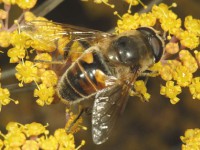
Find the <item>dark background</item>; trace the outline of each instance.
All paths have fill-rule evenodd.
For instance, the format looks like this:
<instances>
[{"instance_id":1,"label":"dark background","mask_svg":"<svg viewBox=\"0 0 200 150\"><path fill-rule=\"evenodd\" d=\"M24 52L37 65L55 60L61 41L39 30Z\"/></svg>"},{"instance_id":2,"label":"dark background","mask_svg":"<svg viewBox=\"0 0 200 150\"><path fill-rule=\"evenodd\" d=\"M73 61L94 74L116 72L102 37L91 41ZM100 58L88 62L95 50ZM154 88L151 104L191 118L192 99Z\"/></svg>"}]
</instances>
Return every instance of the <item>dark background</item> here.
<instances>
[{"instance_id":1,"label":"dark background","mask_svg":"<svg viewBox=\"0 0 200 150\"><path fill-rule=\"evenodd\" d=\"M90 116L84 116L85 125L89 129L86 131L81 131L75 135L76 145L78 145L82 139L86 140L86 145L81 149L88 150L102 150L106 149L115 150L156 150L160 149L165 150L177 150L181 149L181 144L180 135L183 135L185 130L189 128L200 128L200 101L191 99L191 96L187 89L183 89L183 91L179 96L180 102L175 105L170 104L169 100L159 94L160 86L163 82L160 78L153 78L149 80L147 85L149 93L152 95L149 103L142 103L139 99L135 98L130 99L124 113L120 118L112 132L109 140L105 143L98 146L93 143L91 138L90 121ZM32 97L33 91L27 90L29 91L14 92L10 93L12 98L20 100L20 104L16 106L16 105L12 103L3 107L0 113L0 130L5 132L5 125L11 121L16 121L24 124L34 122L39 122L43 124L49 123L51 125L47 128L52 132L56 129L64 126L66 121L65 116L65 105L61 103L49 106L41 107L37 105ZM104 5L97 5L90 2L88 3L77 0L66 0L44 17L57 22L71 24L99 30L106 31L113 29L116 25L117 17L112 14L114 10ZM165 0L164 2L170 4L177 1L178 7L172 9L182 18L188 15L192 15L195 18L200 19L200 0L177 0L173 1L169 0ZM128 5L119 0L115 1L116 9L121 14L127 11ZM8 60L4 59L1 55L0 62L3 72L6 74ZM6 78L2 81L2 86L13 83L17 83L13 78ZM144 8L140 7L133 7L132 11L138 11ZM40 6L44 1L40 0L36 6ZM146 4L150 1L142 1ZM10 67L15 66L9 64Z\"/></svg>"}]
</instances>

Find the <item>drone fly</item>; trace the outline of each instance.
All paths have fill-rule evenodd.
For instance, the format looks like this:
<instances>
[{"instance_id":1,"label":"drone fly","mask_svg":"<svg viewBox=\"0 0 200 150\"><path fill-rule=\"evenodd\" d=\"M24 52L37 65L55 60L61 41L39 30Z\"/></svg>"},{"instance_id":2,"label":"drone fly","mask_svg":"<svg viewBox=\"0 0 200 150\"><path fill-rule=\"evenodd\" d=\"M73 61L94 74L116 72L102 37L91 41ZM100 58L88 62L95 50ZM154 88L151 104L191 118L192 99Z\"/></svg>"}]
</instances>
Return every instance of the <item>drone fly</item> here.
<instances>
[{"instance_id":1,"label":"drone fly","mask_svg":"<svg viewBox=\"0 0 200 150\"><path fill-rule=\"evenodd\" d=\"M59 45L58 39L65 37L69 37L69 41L64 48L64 60L69 60L70 56L69 53L79 53L78 57L69 65L68 61L62 64L65 69L62 74L57 85L57 93L62 102L67 103L74 104L87 103L84 107L92 109L92 134L94 143L99 144L105 142L110 134L112 129L115 124L118 117L123 110L129 96L129 92L137 78L151 66L160 60L162 56L164 47L164 43L162 38L157 31L149 27L141 27L136 30L133 30L118 34L112 34L69 25L43 21L30 21L21 26L21 30L27 34L32 38L47 44L53 41L58 47ZM70 48L74 42L78 42L85 50L81 52L75 50L70 52ZM41 34L41 30L48 34Z\"/></svg>"}]
</instances>

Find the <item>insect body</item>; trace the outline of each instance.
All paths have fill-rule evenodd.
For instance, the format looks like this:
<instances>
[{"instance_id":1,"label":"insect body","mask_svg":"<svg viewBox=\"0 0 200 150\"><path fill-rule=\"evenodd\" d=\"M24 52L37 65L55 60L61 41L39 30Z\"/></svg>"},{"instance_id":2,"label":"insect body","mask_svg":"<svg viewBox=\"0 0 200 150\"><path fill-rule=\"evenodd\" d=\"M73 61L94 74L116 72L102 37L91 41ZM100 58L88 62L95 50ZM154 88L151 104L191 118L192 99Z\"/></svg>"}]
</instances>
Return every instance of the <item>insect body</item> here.
<instances>
[{"instance_id":1,"label":"insect body","mask_svg":"<svg viewBox=\"0 0 200 150\"><path fill-rule=\"evenodd\" d=\"M63 75L58 85L58 92L61 98L68 101L75 102L83 100L93 95L100 90L106 87L104 79L103 80L104 76L112 76L111 72L106 63L103 56L96 47L92 47L71 65L66 71Z\"/></svg>"},{"instance_id":2,"label":"insect body","mask_svg":"<svg viewBox=\"0 0 200 150\"><path fill-rule=\"evenodd\" d=\"M58 39L58 35L67 36L71 36L71 42L77 41L75 42L84 43L88 48L65 70L58 83L57 90L58 95L64 103L68 103L75 104L81 102L86 102L94 98L92 109L92 130L93 140L96 144L100 144L106 141L119 115L123 110L129 96L129 91L138 77L146 70L155 63L159 61L162 55L164 46L162 38L157 33L154 29L150 28L144 27L117 35L91 30L76 27L72 26L53 23L50 24L44 21L32 21L34 22L29 22L22 26L22 30L35 39L42 41L46 41L46 39L50 39L56 43ZM50 37L43 36L37 31L45 28L53 34L46 35ZM65 54L66 58L71 57L67 54L70 52L69 48L65 48ZM65 47L69 47L69 43L68 45Z\"/></svg>"}]
</instances>

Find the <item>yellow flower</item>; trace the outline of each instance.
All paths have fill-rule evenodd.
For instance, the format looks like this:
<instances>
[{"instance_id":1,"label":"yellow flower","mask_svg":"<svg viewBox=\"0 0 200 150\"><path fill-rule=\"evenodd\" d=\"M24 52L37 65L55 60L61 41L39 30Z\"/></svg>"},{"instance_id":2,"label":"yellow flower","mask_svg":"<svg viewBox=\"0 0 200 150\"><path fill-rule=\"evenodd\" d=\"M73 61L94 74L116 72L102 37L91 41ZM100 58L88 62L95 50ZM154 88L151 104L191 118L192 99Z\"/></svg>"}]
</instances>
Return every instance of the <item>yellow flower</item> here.
<instances>
[{"instance_id":1,"label":"yellow flower","mask_svg":"<svg viewBox=\"0 0 200 150\"><path fill-rule=\"evenodd\" d=\"M34 60L36 60L36 62L37 63L35 63L38 68L42 68L45 69L50 67L52 59L52 56L48 53L39 53L35 56ZM37 62L38 61L45 61L43 62L39 62L41 63ZM48 62L45 63L46 60Z\"/></svg>"},{"instance_id":2,"label":"yellow flower","mask_svg":"<svg viewBox=\"0 0 200 150\"><path fill-rule=\"evenodd\" d=\"M180 40L180 43L184 46L188 48L193 49L197 47L198 47L199 43L199 37L197 37L194 33L187 31L182 31L180 32L179 32L177 36Z\"/></svg>"},{"instance_id":3,"label":"yellow flower","mask_svg":"<svg viewBox=\"0 0 200 150\"><path fill-rule=\"evenodd\" d=\"M94 3L96 3L100 4L106 2L108 3L108 0L94 0Z\"/></svg>"},{"instance_id":4,"label":"yellow flower","mask_svg":"<svg viewBox=\"0 0 200 150\"><path fill-rule=\"evenodd\" d=\"M177 81L177 84L183 87L184 87L188 86L191 82L193 77L193 75L189 70L187 67L180 65L181 66L177 66L173 73L173 79Z\"/></svg>"},{"instance_id":5,"label":"yellow flower","mask_svg":"<svg viewBox=\"0 0 200 150\"><path fill-rule=\"evenodd\" d=\"M25 21L31 21L36 19L36 17L32 12L28 11L24 13L24 17Z\"/></svg>"},{"instance_id":6,"label":"yellow flower","mask_svg":"<svg viewBox=\"0 0 200 150\"><path fill-rule=\"evenodd\" d=\"M0 19L6 19L8 14L7 13L5 10L1 9L0 10Z\"/></svg>"},{"instance_id":7,"label":"yellow flower","mask_svg":"<svg viewBox=\"0 0 200 150\"><path fill-rule=\"evenodd\" d=\"M133 6L137 6L135 5L141 4L146 10L147 6L140 0L123 0L129 4L128 13L131 13L131 7Z\"/></svg>"},{"instance_id":8,"label":"yellow flower","mask_svg":"<svg viewBox=\"0 0 200 150\"><path fill-rule=\"evenodd\" d=\"M37 74L37 69L34 65L33 62L29 61L25 61L25 63L23 63L23 62L17 65L16 68L17 73L15 73L16 78L20 81L22 82L18 85L20 86L23 86L23 82L25 83L29 83L33 81L36 81L38 77Z\"/></svg>"},{"instance_id":9,"label":"yellow flower","mask_svg":"<svg viewBox=\"0 0 200 150\"><path fill-rule=\"evenodd\" d=\"M15 0L17 5L22 9L30 9L34 7L37 1L38 0Z\"/></svg>"},{"instance_id":10,"label":"yellow flower","mask_svg":"<svg viewBox=\"0 0 200 150\"><path fill-rule=\"evenodd\" d=\"M121 19L117 21L117 23L116 32L120 33L123 32L133 30L138 28L140 23L140 17L138 13L136 13L133 15L132 15L128 13L127 13L123 15Z\"/></svg>"},{"instance_id":11,"label":"yellow flower","mask_svg":"<svg viewBox=\"0 0 200 150\"><path fill-rule=\"evenodd\" d=\"M41 16L37 17L32 13L33 12L27 11L24 13L24 17L25 21L29 22L35 20L42 20L47 21L47 19L43 17L39 17Z\"/></svg>"},{"instance_id":12,"label":"yellow flower","mask_svg":"<svg viewBox=\"0 0 200 150\"><path fill-rule=\"evenodd\" d=\"M2 149L4 145L3 141L0 139L0 149Z\"/></svg>"},{"instance_id":13,"label":"yellow flower","mask_svg":"<svg viewBox=\"0 0 200 150\"><path fill-rule=\"evenodd\" d=\"M49 131L46 129L47 125L45 126L39 123L34 122L32 123L23 125L19 123L15 122L10 122L7 126L6 128L8 132L8 133L4 135L0 132L1 137L2 135L3 140L0 140L0 148L4 147L7 150L21 150L19 149L28 150L37 150L41 149L48 150L56 150L59 146L59 150L77 150L81 148L85 143L85 142L86 141L82 140L80 145L76 148L75 147L74 135L70 133L71 134L66 134L66 129L62 128L58 129L54 132L54 135L48 135Z\"/></svg>"},{"instance_id":14,"label":"yellow flower","mask_svg":"<svg viewBox=\"0 0 200 150\"><path fill-rule=\"evenodd\" d=\"M103 3L111 7L112 8L116 7L115 6L111 4L108 3L108 0L94 0L94 3L100 4Z\"/></svg>"},{"instance_id":15,"label":"yellow flower","mask_svg":"<svg viewBox=\"0 0 200 150\"><path fill-rule=\"evenodd\" d=\"M39 150L39 144L34 140L26 140L22 147L22 150Z\"/></svg>"},{"instance_id":16,"label":"yellow flower","mask_svg":"<svg viewBox=\"0 0 200 150\"><path fill-rule=\"evenodd\" d=\"M10 45L10 41L11 33L7 31L0 31L0 47L8 47Z\"/></svg>"},{"instance_id":17,"label":"yellow flower","mask_svg":"<svg viewBox=\"0 0 200 150\"><path fill-rule=\"evenodd\" d=\"M187 30L192 33L197 34L195 35L200 36L200 20L199 19L195 19L191 16L187 16L185 19L184 25Z\"/></svg>"},{"instance_id":18,"label":"yellow flower","mask_svg":"<svg viewBox=\"0 0 200 150\"><path fill-rule=\"evenodd\" d=\"M155 72L159 72L159 71L163 66L160 60L159 62L154 64L150 69L151 71Z\"/></svg>"},{"instance_id":19,"label":"yellow flower","mask_svg":"<svg viewBox=\"0 0 200 150\"><path fill-rule=\"evenodd\" d=\"M173 3L172 6L170 6L170 7L165 4L163 3L158 4L160 5L154 5L152 8L152 12L156 17L157 18L161 20L162 22L162 19L172 18L173 19L177 19L177 15L170 10L168 9L171 7L175 7L176 7L176 3Z\"/></svg>"},{"instance_id":20,"label":"yellow flower","mask_svg":"<svg viewBox=\"0 0 200 150\"><path fill-rule=\"evenodd\" d=\"M24 134L19 131L15 131L17 132L9 132L9 133L5 135L4 143L6 147L10 148L14 147L13 148L15 147L22 146L26 140L26 138Z\"/></svg>"},{"instance_id":21,"label":"yellow flower","mask_svg":"<svg viewBox=\"0 0 200 150\"><path fill-rule=\"evenodd\" d=\"M176 4L174 3L173 2L172 6L168 6L165 4L162 3L158 5L159 6L155 5L154 5L152 9L152 13L157 17L155 18L158 18L161 24L161 26L164 31L168 31L170 34L174 34L178 32L180 30L181 24L181 19L177 19L177 15L170 10L168 9L171 7L176 7Z\"/></svg>"},{"instance_id":22,"label":"yellow flower","mask_svg":"<svg viewBox=\"0 0 200 150\"><path fill-rule=\"evenodd\" d=\"M14 63L19 62L23 57L24 59L26 52L25 54L25 49L23 48L18 48L20 47L16 48L18 47L14 47L10 49L9 49L7 53L8 57L10 57L10 63Z\"/></svg>"},{"instance_id":23,"label":"yellow flower","mask_svg":"<svg viewBox=\"0 0 200 150\"><path fill-rule=\"evenodd\" d=\"M156 17L160 19L164 17L167 17L168 12L169 10L168 11L168 6L166 4L162 3L158 5L154 5L152 8L152 12Z\"/></svg>"},{"instance_id":24,"label":"yellow flower","mask_svg":"<svg viewBox=\"0 0 200 150\"><path fill-rule=\"evenodd\" d=\"M159 71L159 72L162 79L166 81L171 80L173 76L173 71L170 65L163 65L162 69L161 67Z\"/></svg>"},{"instance_id":25,"label":"yellow flower","mask_svg":"<svg viewBox=\"0 0 200 150\"><path fill-rule=\"evenodd\" d=\"M166 18L163 18L161 22L161 26L163 30L167 32L168 30L170 34L176 34L179 30L180 32L181 23L181 19Z\"/></svg>"},{"instance_id":26,"label":"yellow flower","mask_svg":"<svg viewBox=\"0 0 200 150\"><path fill-rule=\"evenodd\" d=\"M152 71L156 71L159 72L160 75L163 80L167 81L172 80L173 76L175 71L178 66L181 66L181 62L180 62L176 60L170 60L166 61L166 62L162 64L163 63L159 62L152 67L151 69Z\"/></svg>"},{"instance_id":27,"label":"yellow flower","mask_svg":"<svg viewBox=\"0 0 200 150\"><path fill-rule=\"evenodd\" d=\"M174 43L171 42L167 43L165 47L165 51L170 54L176 54L179 50L179 48L178 43Z\"/></svg>"},{"instance_id":28,"label":"yellow flower","mask_svg":"<svg viewBox=\"0 0 200 150\"><path fill-rule=\"evenodd\" d=\"M180 91L182 91L180 86L178 85L175 86L173 81L167 81L166 84L166 86L161 86L160 94L163 95L164 95L169 98L170 98L170 102L173 104L176 104L180 99L177 97L176 96L182 92Z\"/></svg>"},{"instance_id":29,"label":"yellow flower","mask_svg":"<svg viewBox=\"0 0 200 150\"><path fill-rule=\"evenodd\" d=\"M0 104L2 105L6 105L10 103L10 99L9 96L10 98L10 93L8 89L4 88L6 89L0 88Z\"/></svg>"},{"instance_id":30,"label":"yellow flower","mask_svg":"<svg viewBox=\"0 0 200 150\"><path fill-rule=\"evenodd\" d=\"M156 17L151 13L142 13L140 16L140 25L143 26L148 26L149 27L150 26L151 27L155 25L156 21Z\"/></svg>"},{"instance_id":31,"label":"yellow flower","mask_svg":"<svg viewBox=\"0 0 200 150\"><path fill-rule=\"evenodd\" d=\"M18 48L26 48L26 49L30 47L31 43L31 41L27 35L22 32L19 33L18 31L13 31L15 32L12 32L10 40L10 43L14 46Z\"/></svg>"},{"instance_id":32,"label":"yellow flower","mask_svg":"<svg viewBox=\"0 0 200 150\"><path fill-rule=\"evenodd\" d=\"M46 131L46 126L43 126L42 124L34 122L32 122L32 123L24 125L23 130L23 131L26 135L28 137L34 136L38 136L42 134L46 134L47 135L49 133L47 129Z\"/></svg>"},{"instance_id":33,"label":"yellow flower","mask_svg":"<svg viewBox=\"0 0 200 150\"><path fill-rule=\"evenodd\" d=\"M54 71L52 70L48 70L46 71L41 75L41 79L42 83L46 85L48 87L52 87L56 85L58 80L58 78Z\"/></svg>"},{"instance_id":34,"label":"yellow flower","mask_svg":"<svg viewBox=\"0 0 200 150\"><path fill-rule=\"evenodd\" d=\"M182 150L199 150L200 143L199 145L200 137L200 129L196 128L194 129L187 129L185 132L184 136L181 136L180 139L181 139L183 143L182 148Z\"/></svg>"},{"instance_id":35,"label":"yellow flower","mask_svg":"<svg viewBox=\"0 0 200 150\"><path fill-rule=\"evenodd\" d=\"M143 80L139 80L135 82L134 85L134 91L131 91L129 92L130 96L139 96L142 100L149 101L150 97L150 95L151 94L147 93L147 89Z\"/></svg>"},{"instance_id":36,"label":"yellow flower","mask_svg":"<svg viewBox=\"0 0 200 150\"><path fill-rule=\"evenodd\" d=\"M10 93L8 89L4 88L5 89L1 88L0 89L0 112L1 110L2 105L6 105L10 103L10 101L12 101L16 104L18 104L18 101L16 100L11 99L10 97Z\"/></svg>"},{"instance_id":37,"label":"yellow flower","mask_svg":"<svg viewBox=\"0 0 200 150\"><path fill-rule=\"evenodd\" d=\"M65 129L57 129L54 134L54 136L57 140L58 141L60 146L64 148L66 148L70 150L73 149L71 150L75 149L75 143L73 134L67 134Z\"/></svg>"},{"instance_id":38,"label":"yellow flower","mask_svg":"<svg viewBox=\"0 0 200 150\"><path fill-rule=\"evenodd\" d=\"M66 134L66 129L62 128L58 129L54 132L54 135L48 135L49 131L46 129L47 125L45 126L39 123L34 122L32 123L23 125L19 123L15 122L9 122L11 123L7 124L7 129L8 133L4 135L0 132L1 138L2 136L3 140L0 139L0 148L4 147L7 150L21 150L19 149L28 150L37 150L41 149L48 150L55 150L59 148L59 150L77 150L81 148L85 143L85 142L86 141L82 140L80 145L76 148L75 147L74 135L70 133L71 134Z\"/></svg>"},{"instance_id":39,"label":"yellow flower","mask_svg":"<svg viewBox=\"0 0 200 150\"><path fill-rule=\"evenodd\" d=\"M127 3L132 5L135 6L139 4L139 0L125 0L126 3L127 1Z\"/></svg>"},{"instance_id":40,"label":"yellow flower","mask_svg":"<svg viewBox=\"0 0 200 150\"><path fill-rule=\"evenodd\" d=\"M48 87L44 84L40 84L38 87L38 89L35 89L34 92L34 97L39 97L36 101L38 105L43 106L44 106L44 104L50 105L53 101L54 99L54 97L53 97L55 93L55 89L52 87Z\"/></svg>"},{"instance_id":41,"label":"yellow flower","mask_svg":"<svg viewBox=\"0 0 200 150\"><path fill-rule=\"evenodd\" d=\"M22 131L21 130L22 125L16 122L9 122L6 126L6 130L9 132L13 132L14 130L14 132L18 131Z\"/></svg>"},{"instance_id":42,"label":"yellow flower","mask_svg":"<svg viewBox=\"0 0 200 150\"><path fill-rule=\"evenodd\" d=\"M200 77L195 77L197 78L193 78L192 81L192 82L189 86L190 93L192 94L193 98L193 99L197 99L200 100Z\"/></svg>"},{"instance_id":43,"label":"yellow flower","mask_svg":"<svg viewBox=\"0 0 200 150\"><path fill-rule=\"evenodd\" d=\"M47 138L40 138L39 142L40 146L41 149L46 150L54 150L58 149L58 145L59 147L58 142L54 136L51 136Z\"/></svg>"},{"instance_id":44,"label":"yellow flower","mask_svg":"<svg viewBox=\"0 0 200 150\"><path fill-rule=\"evenodd\" d=\"M179 53L179 58L181 61L183 65L183 66L187 67L188 70L192 73L196 72L198 68L198 65L196 60L195 59L188 50L181 50Z\"/></svg>"}]
</instances>

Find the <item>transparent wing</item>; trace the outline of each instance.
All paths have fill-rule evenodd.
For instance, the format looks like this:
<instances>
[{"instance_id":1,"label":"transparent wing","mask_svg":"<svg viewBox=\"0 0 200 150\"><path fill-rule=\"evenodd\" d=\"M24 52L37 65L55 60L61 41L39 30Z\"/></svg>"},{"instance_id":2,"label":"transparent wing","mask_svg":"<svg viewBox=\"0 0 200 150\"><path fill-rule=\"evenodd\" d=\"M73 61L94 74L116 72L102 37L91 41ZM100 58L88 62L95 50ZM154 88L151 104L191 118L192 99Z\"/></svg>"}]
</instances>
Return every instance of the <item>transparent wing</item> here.
<instances>
[{"instance_id":1,"label":"transparent wing","mask_svg":"<svg viewBox=\"0 0 200 150\"><path fill-rule=\"evenodd\" d=\"M35 21L26 22L20 26L21 31L25 32L28 35L32 38L35 39L42 41L48 44L49 41L55 41L64 36L74 40L84 40L82 39L92 40L105 37L110 36L110 34L103 32L99 31L71 25L58 23L54 22L38 20L33 20Z\"/></svg>"},{"instance_id":2,"label":"transparent wing","mask_svg":"<svg viewBox=\"0 0 200 150\"><path fill-rule=\"evenodd\" d=\"M121 76L113 85L106 88L100 91L96 94L92 112L92 132L93 140L95 144L101 144L107 140L119 116L123 111L126 105L129 95L129 91L133 84L136 80L140 72L138 66L135 66L132 73L129 73L125 75L121 72L123 74L119 75Z\"/></svg>"},{"instance_id":3,"label":"transparent wing","mask_svg":"<svg viewBox=\"0 0 200 150\"><path fill-rule=\"evenodd\" d=\"M54 22L38 20L33 20L35 21L26 22L20 26L20 30L27 35L32 39L34 40L33 44L31 46L36 49L43 50L56 53L56 58L54 59L60 58L57 56L61 56L61 60L62 59L70 58L73 61L77 59L86 49L98 42L98 40L111 36L111 34L90 29L88 29L71 25L66 24L62 24Z\"/></svg>"},{"instance_id":4,"label":"transparent wing","mask_svg":"<svg viewBox=\"0 0 200 150\"><path fill-rule=\"evenodd\" d=\"M127 101L128 97L128 88L125 88L124 90L123 86L119 85L115 85L115 86L107 88L98 92L95 98L94 104L92 112L92 132L93 140L95 144L101 144L107 140L109 136L111 131L117 120Z\"/></svg>"}]
</instances>

